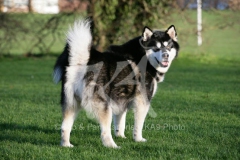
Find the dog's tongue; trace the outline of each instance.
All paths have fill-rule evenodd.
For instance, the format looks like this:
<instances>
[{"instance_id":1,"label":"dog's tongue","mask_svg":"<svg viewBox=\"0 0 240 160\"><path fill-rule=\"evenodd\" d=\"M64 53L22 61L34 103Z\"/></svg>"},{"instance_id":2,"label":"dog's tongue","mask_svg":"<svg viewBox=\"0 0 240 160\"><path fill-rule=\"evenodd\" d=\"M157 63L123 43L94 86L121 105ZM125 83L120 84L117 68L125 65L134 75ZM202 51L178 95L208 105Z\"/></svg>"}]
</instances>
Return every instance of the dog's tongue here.
<instances>
[{"instance_id":1,"label":"dog's tongue","mask_svg":"<svg viewBox=\"0 0 240 160\"><path fill-rule=\"evenodd\" d=\"M162 64L163 66L167 66L168 64L168 62L167 61L163 61Z\"/></svg>"}]
</instances>

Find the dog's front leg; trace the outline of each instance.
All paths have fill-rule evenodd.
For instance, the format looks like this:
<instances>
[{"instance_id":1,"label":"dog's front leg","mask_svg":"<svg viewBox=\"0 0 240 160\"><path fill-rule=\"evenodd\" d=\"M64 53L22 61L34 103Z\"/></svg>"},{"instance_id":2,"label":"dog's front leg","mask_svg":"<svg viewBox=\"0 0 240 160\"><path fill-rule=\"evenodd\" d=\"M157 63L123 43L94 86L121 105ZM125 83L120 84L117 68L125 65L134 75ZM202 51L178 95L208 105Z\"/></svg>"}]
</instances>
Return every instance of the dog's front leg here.
<instances>
[{"instance_id":1,"label":"dog's front leg","mask_svg":"<svg viewBox=\"0 0 240 160\"><path fill-rule=\"evenodd\" d=\"M142 131L145 119L149 109L149 105L145 105L138 103L136 103L136 105L134 109L134 124L133 137L136 142L144 142L148 141L146 139L142 137Z\"/></svg>"},{"instance_id":2,"label":"dog's front leg","mask_svg":"<svg viewBox=\"0 0 240 160\"><path fill-rule=\"evenodd\" d=\"M124 133L125 129L126 118L127 110L125 110L125 111L117 115L114 115L114 126L115 136L118 137L126 138Z\"/></svg>"}]
</instances>

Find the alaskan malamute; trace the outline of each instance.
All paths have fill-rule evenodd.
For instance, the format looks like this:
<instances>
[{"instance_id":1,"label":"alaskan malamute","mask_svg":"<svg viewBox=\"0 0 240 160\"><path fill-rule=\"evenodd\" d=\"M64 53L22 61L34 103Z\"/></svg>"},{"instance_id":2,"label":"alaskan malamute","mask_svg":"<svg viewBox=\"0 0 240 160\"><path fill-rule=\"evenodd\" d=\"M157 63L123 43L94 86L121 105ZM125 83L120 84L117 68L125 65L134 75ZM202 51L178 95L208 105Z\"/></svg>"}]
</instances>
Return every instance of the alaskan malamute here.
<instances>
[{"instance_id":1,"label":"alaskan malamute","mask_svg":"<svg viewBox=\"0 0 240 160\"><path fill-rule=\"evenodd\" d=\"M141 136L145 118L148 112L150 106L150 102L157 89L157 83L163 81L165 74L168 70L173 60L177 55L179 50L179 46L177 42L177 35L175 27L172 25L165 31L153 31L147 27L144 28L141 36L135 38L122 45L114 45L109 47L106 51L101 53L92 47L91 21L88 19L84 20L77 20L67 33L67 44L63 52L57 60L54 69L54 82L62 81L62 87L61 100L63 116L63 120L61 128L61 146L74 147L70 142L70 133L75 119L79 110L83 108L94 115L100 124L102 144L107 147L118 148L112 137L111 130L112 117L114 120L114 128L115 136L125 138L125 133L124 135L126 114L130 106L133 106L134 114L134 120L133 139L137 142L144 142L147 140Z\"/></svg>"}]
</instances>

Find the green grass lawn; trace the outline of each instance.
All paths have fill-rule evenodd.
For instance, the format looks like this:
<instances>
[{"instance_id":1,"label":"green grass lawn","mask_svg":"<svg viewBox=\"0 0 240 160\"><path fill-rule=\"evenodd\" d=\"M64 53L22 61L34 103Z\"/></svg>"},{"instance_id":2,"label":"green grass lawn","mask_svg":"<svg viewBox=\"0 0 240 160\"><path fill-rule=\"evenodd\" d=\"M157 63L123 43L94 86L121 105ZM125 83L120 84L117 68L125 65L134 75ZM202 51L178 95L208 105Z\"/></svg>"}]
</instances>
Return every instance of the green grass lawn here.
<instances>
[{"instance_id":1,"label":"green grass lawn","mask_svg":"<svg viewBox=\"0 0 240 160\"><path fill-rule=\"evenodd\" d=\"M159 85L159 89L152 102L152 107L157 115L154 119L150 114L146 119L143 136L149 140L145 143L135 143L132 138L133 112L128 113L128 117L126 133L127 139L114 138L116 142L122 148L116 150L103 147L100 138L100 132L97 122L88 118L85 112L81 112L77 120L74 125L74 129L71 135L71 140L75 147L73 148L63 148L59 146L60 140L61 111L59 103L60 97L60 85L54 85L52 82L51 73L55 58L51 57L46 57L42 58L2 58L0 61L0 129L0 155L1 159L85 159L89 158L100 159L189 159L240 159L240 112L239 108L240 102L240 70L239 72L240 63L215 63L213 64L200 62L192 58L180 57L176 60L166 77L165 81Z\"/></svg>"}]
</instances>

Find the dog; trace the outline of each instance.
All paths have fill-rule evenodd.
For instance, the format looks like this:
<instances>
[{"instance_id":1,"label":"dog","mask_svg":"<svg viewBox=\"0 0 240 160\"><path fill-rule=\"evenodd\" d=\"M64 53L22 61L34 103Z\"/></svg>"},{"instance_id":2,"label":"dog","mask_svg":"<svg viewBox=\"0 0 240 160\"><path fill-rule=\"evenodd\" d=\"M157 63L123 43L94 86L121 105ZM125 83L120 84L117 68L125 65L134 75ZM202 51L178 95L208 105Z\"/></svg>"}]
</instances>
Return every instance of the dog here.
<instances>
[{"instance_id":1,"label":"dog","mask_svg":"<svg viewBox=\"0 0 240 160\"><path fill-rule=\"evenodd\" d=\"M170 66L174 58L177 57L179 50L179 45L177 41L177 33L174 25L172 25L165 31L153 31L148 27L144 27L141 35L121 45L112 45L106 51L102 52L97 51L92 45L91 20L87 19L82 19L74 22L67 33L67 42L63 52L58 58L54 67L53 77L56 84L62 80L61 100L63 119L61 127L61 145L67 147L74 147L70 142L70 134L73 124L78 112L82 108L94 115L100 125L101 133L101 139L104 146L112 148L119 148L113 140L111 132L111 128L112 118L114 121L114 128L115 136L119 137L126 138L124 133L127 110L132 106L134 113L134 120L133 139L137 142L145 142L146 140L142 135L143 125L150 106L150 101L155 94L157 89L157 83L163 81L164 77Z\"/></svg>"}]
</instances>

